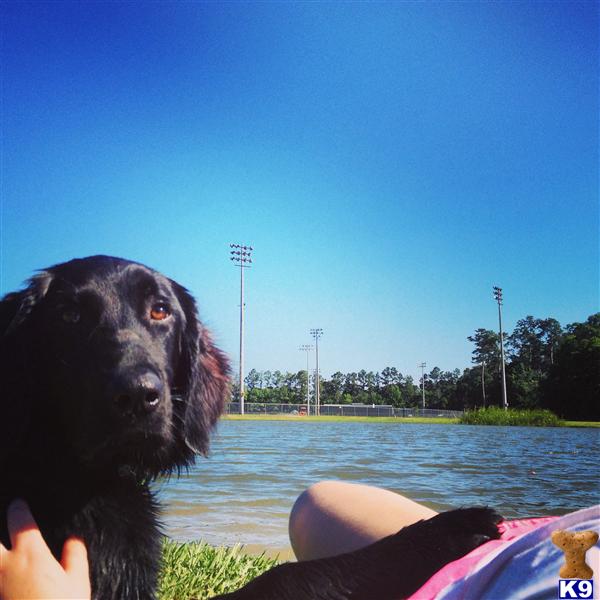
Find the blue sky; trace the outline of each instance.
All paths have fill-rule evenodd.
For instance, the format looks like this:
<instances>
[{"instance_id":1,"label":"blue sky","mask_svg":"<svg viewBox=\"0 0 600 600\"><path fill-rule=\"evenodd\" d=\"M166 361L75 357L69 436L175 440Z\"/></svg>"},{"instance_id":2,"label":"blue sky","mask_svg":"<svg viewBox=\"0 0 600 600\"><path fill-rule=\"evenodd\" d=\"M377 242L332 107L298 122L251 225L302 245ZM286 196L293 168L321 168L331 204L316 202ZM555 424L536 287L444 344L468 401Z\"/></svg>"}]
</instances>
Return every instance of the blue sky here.
<instances>
[{"instance_id":1,"label":"blue sky","mask_svg":"<svg viewBox=\"0 0 600 600\"><path fill-rule=\"evenodd\" d=\"M556 317L563 324L582 320L599 309L598 104L598 5L592 2L428 3L283 3L3 2L2 7L2 110L0 291L15 290L36 269L77 256L105 253L141 261L180 281L193 292L220 345L237 360L239 275L228 259L229 242L253 244L255 263L247 273L247 368L299 370L307 364L298 346L309 341L309 328L324 328L320 349L322 374L396 366L402 373L417 375L420 361L446 370L470 365L471 344L465 339L477 328L498 326L491 286L504 287L506 328L527 315Z\"/></svg>"}]
</instances>

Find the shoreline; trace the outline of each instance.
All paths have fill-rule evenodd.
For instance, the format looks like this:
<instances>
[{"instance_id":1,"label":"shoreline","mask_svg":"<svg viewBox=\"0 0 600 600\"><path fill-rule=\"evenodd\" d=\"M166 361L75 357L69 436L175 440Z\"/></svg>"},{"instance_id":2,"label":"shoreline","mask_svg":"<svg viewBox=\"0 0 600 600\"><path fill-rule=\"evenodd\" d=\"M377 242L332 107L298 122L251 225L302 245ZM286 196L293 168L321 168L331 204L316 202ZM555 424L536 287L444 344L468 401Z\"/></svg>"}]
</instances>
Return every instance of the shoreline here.
<instances>
[{"instance_id":1,"label":"shoreline","mask_svg":"<svg viewBox=\"0 0 600 600\"><path fill-rule=\"evenodd\" d=\"M332 422L340 422L357 423L366 422L385 423L408 424L438 424L442 425L455 424L459 424L459 419L455 418L437 417L366 417L344 416L306 416L279 414L270 415L260 414L247 414L243 415L235 414L226 414L221 417L222 420L241 421L292 421L305 423ZM564 421L561 427L584 428L600 428L600 422L592 421Z\"/></svg>"}]
</instances>

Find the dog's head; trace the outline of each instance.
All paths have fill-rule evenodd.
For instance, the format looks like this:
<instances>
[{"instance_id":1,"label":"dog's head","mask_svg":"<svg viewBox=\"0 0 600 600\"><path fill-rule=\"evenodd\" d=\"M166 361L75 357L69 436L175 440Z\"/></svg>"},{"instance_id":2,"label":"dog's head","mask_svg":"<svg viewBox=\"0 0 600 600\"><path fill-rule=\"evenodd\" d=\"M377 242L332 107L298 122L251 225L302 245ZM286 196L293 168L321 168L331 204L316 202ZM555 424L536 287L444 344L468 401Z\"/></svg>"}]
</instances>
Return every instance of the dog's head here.
<instances>
[{"instance_id":1,"label":"dog's head","mask_svg":"<svg viewBox=\"0 0 600 600\"><path fill-rule=\"evenodd\" d=\"M198 318L194 300L183 287L153 270L134 262L103 256L94 256L53 266L34 277L25 291L9 294L0 305L4 374L8 387L0 401L4 424L0 437L14 446L39 434L44 438L48 433L62 439L82 464L99 468L129 467L147 478L189 464L195 454L207 452L210 432L220 414L229 389L227 362Z\"/></svg>"}]
</instances>

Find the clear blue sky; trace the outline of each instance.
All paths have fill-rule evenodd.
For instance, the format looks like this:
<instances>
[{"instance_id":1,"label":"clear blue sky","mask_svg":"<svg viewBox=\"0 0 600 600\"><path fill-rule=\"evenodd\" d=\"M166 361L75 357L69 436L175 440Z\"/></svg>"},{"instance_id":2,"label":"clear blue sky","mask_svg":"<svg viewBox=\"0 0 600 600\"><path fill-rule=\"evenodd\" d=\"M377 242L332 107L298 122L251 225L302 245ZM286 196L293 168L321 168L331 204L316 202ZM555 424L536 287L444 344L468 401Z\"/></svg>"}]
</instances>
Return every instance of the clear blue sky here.
<instances>
[{"instance_id":1,"label":"clear blue sky","mask_svg":"<svg viewBox=\"0 0 600 600\"><path fill-rule=\"evenodd\" d=\"M324 328L320 351L322 374L396 366L402 373L417 375L419 361L446 370L470 365L471 344L465 339L478 327L497 328L497 312L490 288L504 287L506 328L527 315L556 317L563 324L582 320L599 309L598 102L598 6L595 2L312 3L3 2L2 8L1 292L13 291L36 269L77 256L102 253L139 260L180 281L193 292L220 345L237 361L239 272L228 259L230 241L253 244L255 265L247 274L247 367L299 371L306 363L297 346L309 342L310 327Z\"/></svg>"}]
</instances>

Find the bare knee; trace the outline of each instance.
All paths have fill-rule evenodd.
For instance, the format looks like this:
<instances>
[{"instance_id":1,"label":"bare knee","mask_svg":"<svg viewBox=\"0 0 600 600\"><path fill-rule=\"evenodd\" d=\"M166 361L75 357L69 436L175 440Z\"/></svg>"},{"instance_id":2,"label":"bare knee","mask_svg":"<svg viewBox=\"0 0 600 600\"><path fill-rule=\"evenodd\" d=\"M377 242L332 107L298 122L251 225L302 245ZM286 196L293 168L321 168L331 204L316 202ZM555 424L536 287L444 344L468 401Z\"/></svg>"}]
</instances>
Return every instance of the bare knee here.
<instances>
[{"instance_id":1,"label":"bare knee","mask_svg":"<svg viewBox=\"0 0 600 600\"><path fill-rule=\"evenodd\" d=\"M329 503L333 493L337 494L337 491L340 485L344 485L336 481L321 481L312 485L301 493L295 502L291 512L290 521L300 519L307 514L315 510L321 510L323 506Z\"/></svg>"},{"instance_id":2,"label":"bare knee","mask_svg":"<svg viewBox=\"0 0 600 600\"><path fill-rule=\"evenodd\" d=\"M373 540L357 531L354 521L357 520L352 513L344 510L354 494L355 484L337 481L321 481L311 486L301 493L292 508L289 521L289 533L291 545L298 560L306 560L339 554L365 546Z\"/></svg>"},{"instance_id":3,"label":"bare knee","mask_svg":"<svg viewBox=\"0 0 600 600\"><path fill-rule=\"evenodd\" d=\"M298 560L304 560L324 557L354 550L365 546L421 519L431 518L436 512L407 498L391 491L362 484L338 481L322 481L311 486L298 497L291 511L289 525L289 532L291 544Z\"/></svg>"},{"instance_id":4,"label":"bare knee","mask_svg":"<svg viewBox=\"0 0 600 600\"><path fill-rule=\"evenodd\" d=\"M310 550L314 545L314 539L315 523L322 520L322 504L328 493L332 482L326 481L321 481L311 486L302 492L296 500L291 511L289 521L289 534L291 545L298 560L305 560L312 557Z\"/></svg>"}]
</instances>

